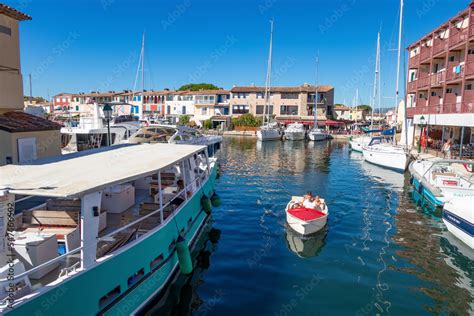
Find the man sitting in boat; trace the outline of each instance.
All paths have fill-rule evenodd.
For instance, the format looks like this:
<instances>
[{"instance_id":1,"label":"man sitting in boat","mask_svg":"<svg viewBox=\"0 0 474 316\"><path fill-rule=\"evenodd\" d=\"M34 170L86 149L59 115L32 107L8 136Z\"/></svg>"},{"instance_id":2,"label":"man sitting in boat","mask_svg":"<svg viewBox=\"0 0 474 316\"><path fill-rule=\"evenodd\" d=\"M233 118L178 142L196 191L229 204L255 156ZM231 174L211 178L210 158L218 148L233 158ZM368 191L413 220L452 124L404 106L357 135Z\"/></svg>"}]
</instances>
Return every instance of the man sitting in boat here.
<instances>
[{"instance_id":1,"label":"man sitting in boat","mask_svg":"<svg viewBox=\"0 0 474 316\"><path fill-rule=\"evenodd\" d=\"M319 196L314 197L312 193L313 192L308 191L303 197L303 201L301 203L297 202L295 202L291 205L290 209L300 208L317 209L319 205L320 207L321 202Z\"/></svg>"}]
</instances>

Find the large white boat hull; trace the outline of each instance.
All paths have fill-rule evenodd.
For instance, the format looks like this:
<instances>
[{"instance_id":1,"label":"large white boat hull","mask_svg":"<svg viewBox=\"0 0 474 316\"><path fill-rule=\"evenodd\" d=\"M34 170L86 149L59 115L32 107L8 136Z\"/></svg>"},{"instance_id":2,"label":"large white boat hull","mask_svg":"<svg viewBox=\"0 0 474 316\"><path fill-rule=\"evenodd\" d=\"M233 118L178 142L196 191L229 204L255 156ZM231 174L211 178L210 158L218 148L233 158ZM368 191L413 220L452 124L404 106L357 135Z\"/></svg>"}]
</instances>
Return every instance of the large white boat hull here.
<instances>
[{"instance_id":1,"label":"large white boat hull","mask_svg":"<svg viewBox=\"0 0 474 316\"><path fill-rule=\"evenodd\" d=\"M262 129L257 131L257 139L261 141L280 140L282 136L280 131L275 129Z\"/></svg>"},{"instance_id":2,"label":"large white boat hull","mask_svg":"<svg viewBox=\"0 0 474 316\"><path fill-rule=\"evenodd\" d=\"M402 172L406 170L408 162L408 156L406 152L402 150L391 151L383 148L383 146L366 146L362 148L363 155L366 161L376 165L395 170Z\"/></svg>"},{"instance_id":3,"label":"large white boat hull","mask_svg":"<svg viewBox=\"0 0 474 316\"><path fill-rule=\"evenodd\" d=\"M474 197L458 197L446 203L443 212L443 221L448 229L448 231L471 248L474 249Z\"/></svg>"},{"instance_id":4,"label":"large white boat hull","mask_svg":"<svg viewBox=\"0 0 474 316\"><path fill-rule=\"evenodd\" d=\"M327 216L322 217L318 219L311 221L304 221L297 218L293 216L287 212L286 214L287 214L286 218L288 224L293 230L302 235L307 235L315 233L322 229L327 223Z\"/></svg>"},{"instance_id":5,"label":"large white boat hull","mask_svg":"<svg viewBox=\"0 0 474 316\"><path fill-rule=\"evenodd\" d=\"M363 147L368 145L370 141L370 138L368 137L355 137L357 138L353 138L349 141L351 149L351 150L362 153Z\"/></svg>"},{"instance_id":6,"label":"large white boat hull","mask_svg":"<svg viewBox=\"0 0 474 316\"><path fill-rule=\"evenodd\" d=\"M296 141L300 140L304 140L305 138L305 133L303 132L296 132L292 131L290 132L285 132L285 138L288 140Z\"/></svg>"}]
</instances>

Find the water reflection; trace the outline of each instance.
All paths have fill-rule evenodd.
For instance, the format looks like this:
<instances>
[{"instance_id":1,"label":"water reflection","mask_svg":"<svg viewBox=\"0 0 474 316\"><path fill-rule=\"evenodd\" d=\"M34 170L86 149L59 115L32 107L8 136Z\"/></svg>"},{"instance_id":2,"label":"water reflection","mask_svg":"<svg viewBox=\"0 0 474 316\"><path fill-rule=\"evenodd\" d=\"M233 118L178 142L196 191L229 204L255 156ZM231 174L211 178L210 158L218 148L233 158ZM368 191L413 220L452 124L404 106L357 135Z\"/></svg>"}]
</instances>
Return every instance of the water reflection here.
<instances>
[{"instance_id":1,"label":"water reflection","mask_svg":"<svg viewBox=\"0 0 474 316\"><path fill-rule=\"evenodd\" d=\"M146 316L159 315L182 316L191 315L197 312L202 312L207 308L207 304L198 294L198 287L203 284L203 275L210 267L210 259L212 254L216 251L218 242L220 238L220 230L214 229L208 224L205 228L192 254L194 259L194 263L195 267L191 275L185 276L179 274L176 280L166 291L162 296L156 298L141 314Z\"/></svg>"},{"instance_id":2,"label":"water reflection","mask_svg":"<svg viewBox=\"0 0 474 316\"><path fill-rule=\"evenodd\" d=\"M329 230L325 227L320 231L312 235L306 236L302 236L293 231L290 227L286 227L286 237L288 248L297 255L302 258L307 258L314 257L318 256L324 247L326 243L326 238Z\"/></svg>"},{"instance_id":3,"label":"water reflection","mask_svg":"<svg viewBox=\"0 0 474 316\"><path fill-rule=\"evenodd\" d=\"M452 247L448 240L440 236L446 231L442 223L423 214L421 210L417 209L411 201L409 184L406 183L400 199L396 217L397 225L397 231L393 238L400 248L397 252L397 256L406 260L412 265L397 268L398 271L414 275L425 282L414 289L430 297L433 301L425 306L426 311L434 314L455 315L460 315L472 312L473 297L472 284L474 268L472 260L466 258Z\"/></svg>"}]
</instances>

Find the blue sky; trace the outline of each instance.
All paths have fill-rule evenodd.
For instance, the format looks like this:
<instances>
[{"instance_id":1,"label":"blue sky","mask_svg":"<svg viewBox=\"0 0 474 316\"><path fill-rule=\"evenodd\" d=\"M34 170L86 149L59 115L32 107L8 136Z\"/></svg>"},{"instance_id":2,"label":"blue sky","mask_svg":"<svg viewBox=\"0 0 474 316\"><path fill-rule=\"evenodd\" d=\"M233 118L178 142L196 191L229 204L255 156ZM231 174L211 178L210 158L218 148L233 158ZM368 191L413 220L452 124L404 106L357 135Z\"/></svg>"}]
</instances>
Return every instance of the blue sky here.
<instances>
[{"instance_id":1,"label":"blue sky","mask_svg":"<svg viewBox=\"0 0 474 316\"><path fill-rule=\"evenodd\" d=\"M21 22L21 55L25 94L29 94L28 73L33 76L33 94L48 97L60 92L82 92L100 90L120 90L133 88L143 30L146 34L145 89L177 88L189 82L209 82L228 89L235 85L264 85L269 35L269 19L275 19L273 85L299 85L303 83L315 83L315 56L320 52L319 83L334 85L336 102L351 104L357 87L360 91L361 103L368 103L373 78L377 31L382 29L382 91L384 108L393 105L395 86L396 52L399 6L399 0L242 0L238 1L216 0L179 0L175 1L129 0L85 0L81 1L27 0L7 0L6 3L32 16L34 20ZM406 0L404 47L468 6L470 0Z\"/></svg>"}]
</instances>

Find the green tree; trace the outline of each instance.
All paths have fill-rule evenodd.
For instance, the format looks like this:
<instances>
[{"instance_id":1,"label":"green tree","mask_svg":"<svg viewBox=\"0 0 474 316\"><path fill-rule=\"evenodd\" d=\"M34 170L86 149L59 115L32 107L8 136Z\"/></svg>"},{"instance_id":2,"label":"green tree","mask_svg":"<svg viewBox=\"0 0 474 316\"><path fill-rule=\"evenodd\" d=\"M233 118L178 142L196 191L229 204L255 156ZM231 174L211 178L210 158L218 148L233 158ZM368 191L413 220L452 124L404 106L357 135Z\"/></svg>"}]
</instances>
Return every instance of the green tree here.
<instances>
[{"instance_id":1,"label":"green tree","mask_svg":"<svg viewBox=\"0 0 474 316\"><path fill-rule=\"evenodd\" d=\"M213 125L211 119L207 119L209 120L205 120L203 123L203 128L206 129L212 129L213 127Z\"/></svg>"},{"instance_id":2,"label":"green tree","mask_svg":"<svg viewBox=\"0 0 474 316\"><path fill-rule=\"evenodd\" d=\"M372 110L371 106L367 105L360 105L356 106L356 108L361 110L365 110L369 112L373 111Z\"/></svg>"},{"instance_id":3,"label":"green tree","mask_svg":"<svg viewBox=\"0 0 474 316\"><path fill-rule=\"evenodd\" d=\"M181 125L188 125L190 123L190 119L191 119L190 115L182 115L180 116L179 117L178 124Z\"/></svg>"},{"instance_id":4,"label":"green tree","mask_svg":"<svg viewBox=\"0 0 474 316\"><path fill-rule=\"evenodd\" d=\"M250 113L248 113L240 116L241 117L233 118L232 121L233 125L237 126L250 127L257 127L261 125L262 121L260 118L257 118Z\"/></svg>"},{"instance_id":5,"label":"green tree","mask_svg":"<svg viewBox=\"0 0 474 316\"><path fill-rule=\"evenodd\" d=\"M212 84L206 83L191 83L182 86L177 90L180 91L186 91L190 90L191 91L210 90L220 90L220 88Z\"/></svg>"}]
</instances>

